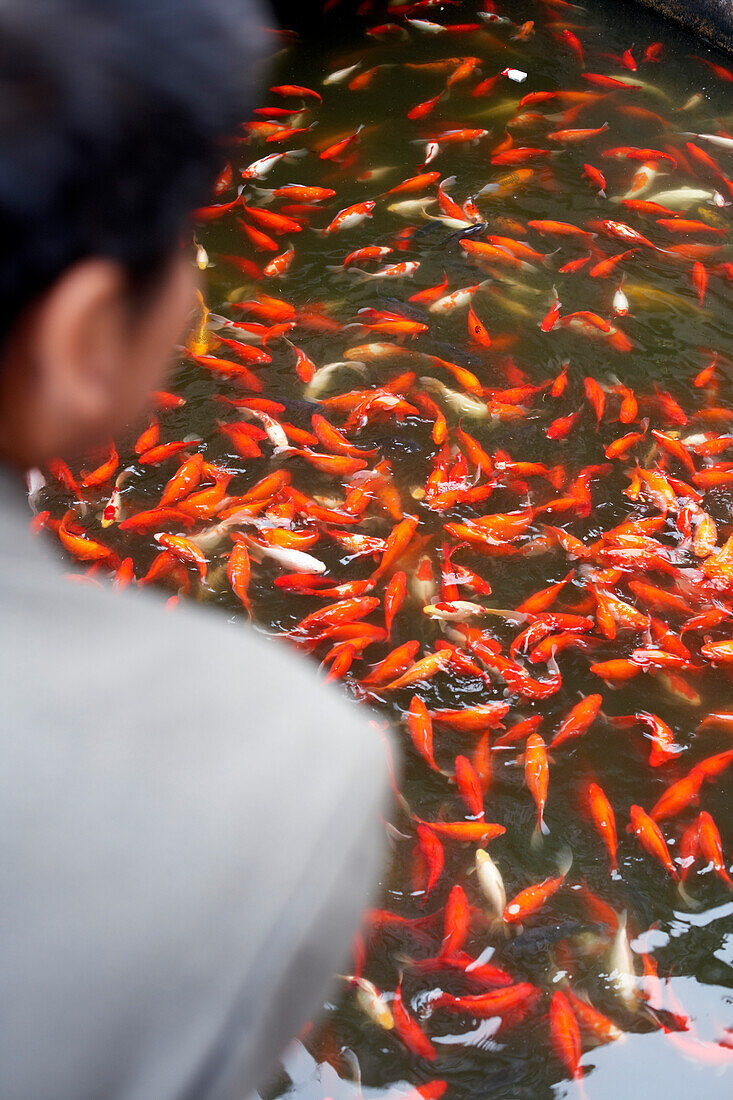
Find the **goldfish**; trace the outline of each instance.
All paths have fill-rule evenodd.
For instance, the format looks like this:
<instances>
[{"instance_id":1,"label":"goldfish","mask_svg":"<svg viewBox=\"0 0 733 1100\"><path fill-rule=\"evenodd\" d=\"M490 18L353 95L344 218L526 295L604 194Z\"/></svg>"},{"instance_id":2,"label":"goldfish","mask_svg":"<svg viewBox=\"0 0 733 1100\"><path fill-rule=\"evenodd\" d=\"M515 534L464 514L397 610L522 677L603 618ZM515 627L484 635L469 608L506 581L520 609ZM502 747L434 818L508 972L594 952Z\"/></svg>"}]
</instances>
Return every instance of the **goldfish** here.
<instances>
[{"instance_id":1,"label":"goldfish","mask_svg":"<svg viewBox=\"0 0 733 1100\"><path fill-rule=\"evenodd\" d=\"M435 720L460 732L473 732L497 726L506 714L509 708L507 704L497 701L493 701L471 707L458 710L440 709L432 712L432 716Z\"/></svg>"},{"instance_id":2,"label":"goldfish","mask_svg":"<svg viewBox=\"0 0 733 1100\"><path fill-rule=\"evenodd\" d=\"M702 811L698 818L698 843L701 856L709 862L716 874L731 891L733 891L733 881L727 871L723 857L720 835L717 827L711 815L706 811Z\"/></svg>"},{"instance_id":3,"label":"goldfish","mask_svg":"<svg viewBox=\"0 0 733 1100\"><path fill-rule=\"evenodd\" d=\"M564 28L561 36L565 43L576 57L582 67L585 63L585 52L579 38L569 28Z\"/></svg>"},{"instance_id":4,"label":"goldfish","mask_svg":"<svg viewBox=\"0 0 733 1100\"><path fill-rule=\"evenodd\" d=\"M538 991L529 983L525 982L488 993L476 995L455 996L447 993L442 993L432 1002L433 1008L455 1013L457 1012L481 1018L500 1016L522 1003L533 1002L538 998Z\"/></svg>"},{"instance_id":5,"label":"goldfish","mask_svg":"<svg viewBox=\"0 0 733 1100\"><path fill-rule=\"evenodd\" d=\"M408 730L412 739L413 744L418 752L423 756L431 768L435 771L440 771L433 754L433 742L432 721L424 702L417 696L413 696L408 712L407 721Z\"/></svg>"},{"instance_id":6,"label":"goldfish","mask_svg":"<svg viewBox=\"0 0 733 1100\"><path fill-rule=\"evenodd\" d=\"M611 1020L575 993L569 986L565 991L565 995L574 1013L582 1031L589 1032L598 1043L606 1043L619 1039L623 1033Z\"/></svg>"},{"instance_id":7,"label":"goldfish","mask_svg":"<svg viewBox=\"0 0 733 1100\"><path fill-rule=\"evenodd\" d=\"M440 297L429 305L429 312L437 314L447 313L468 304L469 306L474 295L481 288L482 284L475 284L470 286L454 291L447 295Z\"/></svg>"},{"instance_id":8,"label":"goldfish","mask_svg":"<svg viewBox=\"0 0 733 1100\"><path fill-rule=\"evenodd\" d=\"M505 923L519 923L542 908L547 902L562 886L569 870L569 866L565 866L561 871L559 875L546 878L542 882L527 887L516 895L506 906L502 918Z\"/></svg>"},{"instance_id":9,"label":"goldfish","mask_svg":"<svg viewBox=\"0 0 733 1100\"><path fill-rule=\"evenodd\" d=\"M86 474L83 478L81 484L83 488L91 488L100 486L111 480L117 471L119 466L119 456L116 448L113 442L110 442L108 456L105 461L94 470Z\"/></svg>"},{"instance_id":10,"label":"goldfish","mask_svg":"<svg viewBox=\"0 0 733 1100\"><path fill-rule=\"evenodd\" d=\"M210 222L218 219L229 213L241 203L241 189L237 194L234 199L228 202L201 207L194 211L193 216L194 220L200 222Z\"/></svg>"},{"instance_id":11,"label":"goldfish","mask_svg":"<svg viewBox=\"0 0 733 1100\"><path fill-rule=\"evenodd\" d=\"M475 856L475 863L478 881L481 889L486 899L489 903L490 909L496 919L500 920L506 906L506 892L502 876L498 868L487 851L482 848L477 848Z\"/></svg>"},{"instance_id":12,"label":"goldfish","mask_svg":"<svg viewBox=\"0 0 733 1100\"><path fill-rule=\"evenodd\" d=\"M700 789L704 779L704 774L694 767L688 775L670 785L657 801L650 811L649 816L655 821L674 816L689 805L697 801Z\"/></svg>"},{"instance_id":13,"label":"goldfish","mask_svg":"<svg viewBox=\"0 0 733 1100\"><path fill-rule=\"evenodd\" d=\"M68 510L59 523L57 531L59 539L64 549L79 561L106 562L116 568L116 555L107 547L95 540L88 537L74 520L74 514L73 510Z\"/></svg>"},{"instance_id":14,"label":"goldfish","mask_svg":"<svg viewBox=\"0 0 733 1100\"><path fill-rule=\"evenodd\" d=\"M583 1049L621 1038L610 994L647 1029L699 1059L728 1048L696 1038L694 1018L674 1003L668 975L682 957L679 936L654 961L642 896L656 860L677 887L656 899L660 928L685 925L693 882L713 912L732 890L721 811L733 771L732 720L723 695L733 660L733 541L727 503L733 481L729 308L733 138L724 106L728 78L647 38L611 41L602 21L564 0L531 4L519 21L501 0L466 6L418 0L380 15L363 3L358 27L311 56L280 31L277 85L233 132L209 198L202 197L182 254L202 280L167 388L151 394L152 412L89 455L56 457L31 482L32 530L72 562L77 584L165 589L171 610L189 598L219 606L236 628L250 621L310 662L321 681L368 709L375 737L392 728L389 774L396 803L383 811L390 854L383 901L355 943L346 1010L333 1007L313 1049L359 1082L357 1061L375 1036L368 1072L381 1080L386 1048L404 1052L404 1090L413 1100L461 1092L459 1047L482 1067L498 1030L522 1090L527 1035L549 1065L531 1087L583 1076ZM568 831L593 888L537 863L550 791L554 840ZM647 74L672 59L683 95ZM633 842L616 834L630 820Z\"/></svg>"},{"instance_id":15,"label":"goldfish","mask_svg":"<svg viewBox=\"0 0 733 1100\"><path fill-rule=\"evenodd\" d=\"M322 149L319 153L320 159L325 160L339 160L343 154L347 152L352 145L358 141L362 130L364 126L359 126L355 132L351 133Z\"/></svg>"},{"instance_id":16,"label":"goldfish","mask_svg":"<svg viewBox=\"0 0 733 1100\"><path fill-rule=\"evenodd\" d=\"M459 821L453 822L420 822L438 835L446 838L469 843L485 843L504 834L505 828L499 824L482 821Z\"/></svg>"},{"instance_id":17,"label":"goldfish","mask_svg":"<svg viewBox=\"0 0 733 1100\"><path fill-rule=\"evenodd\" d=\"M410 1050L419 1057L428 1061L434 1061L437 1057L437 1051L434 1045L428 1038L414 1019L410 1015L402 1000L400 980L396 988L391 1008L395 1032Z\"/></svg>"},{"instance_id":18,"label":"goldfish","mask_svg":"<svg viewBox=\"0 0 733 1100\"><path fill-rule=\"evenodd\" d=\"M610 219L588 222L594 228L608 236L620 240L633 246L646 247L656 250L657 246L637 230L625 223Z\"/></svg>"},{"instance_id":19,"label":"goldfish","mask_svg":"<svg viewBox=\"0 0 733 1100\"><path fill-rule=\"evenodd\" d=\"M631 822L627 829L634 832L641 845L655 858L659 861L676 882L680 876L672 861L666 842L656 822L638 805L631 805L630 812Z\"/></svg>"},{"instance_id":20,"label":"goldfish","mask_svg":"<svg viewBox=\"0 0 733 1100\"><path fill-rule=\"evenodd\" d=\"M611 968L610 976L619 998L628 1011L634 1012L638 1009L639 991L635 966L629 943L627 929L628 917L625 910L618 919L616 931L609 955L609 960Z\"/></svg>"},{"instance_id":21,"label":"goldfish","mask_svg":"<svg viewBox=\"0 0 733 1100\"><path fill-rule=\"evenodd\" d=\"M230 553L227 571L228 578L232 589L245 608L251 618L252 610L248 592L251 571L249 557L244 543L238 542L233 547Z\"/></svg>"},{"instance_id":22,"label":"goldfish","mask_svg":"<svg viewBox=\"0 0 733 1100\"><path fill-rule=\"evenodd\" d=\"M569 223L551 220L539 219L533 219L527 222L529 227L542 234L554 235L562 237L576 238L580 240L589 241L593 239L594 234Z\"/></svg>"},{"instance_id":23,"label":"goldfish","mask_svg":"<svg viewBox=\"0 0 733 1100\"><path fill-rule=\"evenodd\" d=\"M615 873L618 869L617 854L617 836L614 811L606 795L597 783L592 782L587 785L586 795L588 808L593 822L607 849L610 861L611 871Z\"/></svg>"},{"instance_id":24,"label":"goldfish","mask_svg":"<svg viewBox=\"0 0 733 1100\"><path fill-rule=\"evenodd\" d=\"M517 168L512 172L498 179L487 184L477 193L477 197L485 195L499 198L511 193L518 187L524 187L530 185L538 176L538 170L531 168Z\"/></svg>"},{"instance_id":25,"label":"goldfish","mask_svg":"<svg viewBox=\"0 0 733 1100\"><path fill-rule=\"evenodd\" d=\"M343 208L322 231L325 234L331 234L353 228L372 215L376 204L372 199Z\"/></svg>"},{"instance_id":26,"label":"goldfish","mask_svg":"<svg viewBox=\"0 0 733 1100\"><path fill-rule=\"evenodd\" d=\"M582 1069L580 1065L581 1049L581 1042L580 1031L577 1019L568 999L562 992L556 991L552 997L550 1005L550 1027L553 1044L558 1056L574 1078L582 1077Z\"/></svg>"},{"instance_id":27,"label":"goldfish","mask_svg":"<svg viewBox=\"0 0 733 1100\"><path fill-rule=\"evenodd\" d=\"M175 536L162 533L154 535L155 540L172 554L184 562L193 564L196 568L202 581L206 579L207 571L207 562L200 549L188 539L181 536Z\"/></svg>"},{"instance_id":28,"label":"goldfish","mask_svg":"<svg viewBox=\"0 0 733 1100\"><path fill-rule=\"evenodd\" d=\"M579 736L585 732L593 722L599 711L603 700L600 694L591 694L574 706L558 728L551 742L551 747L555 748L567 740Z\"/></svg>"},{"instance_id":29,"label":"goldfish","mask_svg":"<svg viewBox=\"0 0 733 1100\"><path fill-rule=\"evenodd\" d=\"M354 976L342 976L348 982L356 988L358 1003L367 1016L380 1028L387 1031L391 1030L395 1027L392 1011L375 985L367 979Z\"/></svg>"},{"instance_id":30,"label":"goldfish","mask_svg":"<svg viewBox=\"0 0 733 1100\"><path fill-rule=\"evenodd\" d=\"M544 739L538 733L531 733L527 739L525 754L525 781L534 799L537 809L537 825L535 831L535 837L549 834L549 830L544 821L544 813L547 797L549 770Z\"/></svg>"},{"instance_id":31,"label":"goldfish","mask_svg":"<svg viewBox=\"0 0 733 1100\"><path fill-rule=\"evenodd\" d=\"M594 85L606 89L625 89L635 91L640 89L641 85L633 83L620 79L609 77L603 74L583 72L580 76Z\"/></svg>"},{"instance_id":32,"label":"goldfish","mask_svg":"<svg viewBox=\"0 0 733 1100\"><path fill-rule=\"evenodd\" d=\"M596 137L608 130L608 123L604 123L602 126L594 128L583 128L559 130L551 132L546 135L548 140L566 143L571 142L575 143L585 141L591 138Z\"/></svg>"}]
</instances>

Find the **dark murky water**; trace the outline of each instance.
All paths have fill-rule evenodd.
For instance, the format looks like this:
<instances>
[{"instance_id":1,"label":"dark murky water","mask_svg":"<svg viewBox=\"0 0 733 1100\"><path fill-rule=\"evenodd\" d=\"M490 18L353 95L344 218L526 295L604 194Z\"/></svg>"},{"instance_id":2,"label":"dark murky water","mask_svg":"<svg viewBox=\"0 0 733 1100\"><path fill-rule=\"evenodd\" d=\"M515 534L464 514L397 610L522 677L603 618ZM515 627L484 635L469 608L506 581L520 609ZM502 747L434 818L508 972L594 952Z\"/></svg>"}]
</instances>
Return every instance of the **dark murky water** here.
<instances>
[{"instance_id":1,"label":"dark murky water","mask_svg":"<svg viewBox=\"0 0 733 1100\"><path fill-rule=\"evenodd\" d=\"M325 203L291 211L303 231L275 237L282 251L292 242L296 256L284 277L254 280L223 257L242 256L263 267L277 252L253 248L233 212L196 228L208 256L205 299L213 316L262 321L234 304L267 294L286 302L298 321L287 337L319 367L343 360L348 349L378 340L470 370L483 392L466 396L473 383L425 360L374 358L359 374L344 366L307 384L296 376L291 345L275 337L267 345L273 362L254 369L281 420L308 433L317 412L342 429L348 416L319 399L382 386L409 370L417 377L396 387L406 402L427 393L447 416L450 476L464 488L495 480L490 499L438 509L424 491L441 458L430 415L364 412L349 441L389 462L400 510L419 517L418 532L395 568L407 571L409 590L388 642L378 639L355 655L342 689L363 699L359 681L394 647L416 639L420 658L445 637L463 644L454 627L424 613L423 604L439 601L443 524L541 506L566 495L581 471L594 464L590 507L534 513L526 534L501 550L451 539L457 563L491 583L490 597L462 588L459 599L507 610L573 571L551 610L598 616L592 581L668 624L677 637L686 618L732 602L732 589L703 573L683 529L688 498L677 482L667 516L652 493L627 494L636 464L683 481L716 464L725 475L728 452L706 456L691 449L709 436L726 436L733 425L730 209L733 168L733 86L690 55L728 66L727 60L631 5L589 5L506 4L496 10L511 20L452 35L394 20L403 30L376 37L353 31L327 43L285 41L271 83L313 87L324 97L262 99L304 110L288 124L312 128L278 144L254 135L236 147L233 177L257 158L295 148L310 152L278 163L256 186L315 185L336 191ZM655 664L624 682L606 682L589 666L667 643L621 627L613 639L596 624L589 646L557 653L562 687L543 700L509 690L501 679L448 668L429 680L367 696L376 720L391 722L404 755L400 791L414 814L429 822L471 819L454 783L429 769L405 735L405 714L415 693L432 710L507 700L506 727L537 714L545 741L584 695L602 694L602 712L583 736L550 752L546 841L532 848L536 809L524 780L523 742L493 750L485 816L507 830L488 845L509 897L556 872L569 848L574 861L563 888L510 935L495 927L472 870L476 845L444 839L445 868L426 902L424 865L410 814L396 810L381 906L403 917L437 916L422 934L394 925L370 929L363 973L390 1002L402 971L404 1002L435 1045L436 1059L426 1061L368 1016L350 987L325 1012L266 1096L354 1096L357 1063L365 1096L441 1095L452 1097L537 1098L553 1095L687 1097L730 1093L733 968L733 899L705 858L686 877L690 905L662 866L626 830L631 804L650 810L665 789L701 762L732 747L729 731L696 731L706 713L732 709L731 665L705 659L701 646L731 637L725 623L682 636L692 655L672 670L676 684ZM169 384L186 404L159 412L162 442L195 437L191 447L234 475L226 493L237 497L273 470L286 470L298 491L341 511L351 475L328 474L262 440L261 457L243 458L217 424L245 417L219 398L248 397L247 387L183 358ZM459 996L489 989L454 966L423 972L412 963L440 951L445 903L457 884L475 909L463 949L543 991L522 1020L448 1013L430 1004L440 989ZM421 171L427 141L442 145L426 172L436 170L459 205L490 182L500 186L475 200L486 226L445 224L438 204L390 210L395 203L436 197L435 185L378 200L372 217L340 233L318 234L342 208L371 199ZM608 559L578 560L545 536L548 521L591 546L620 522L655 516L670 569L639 562L602 577ZM572 1082L547 1021L551 995L570 986L626 1034L603 1046L582 1026L584 1081ZM222 520L219 512L185 530L173 520L140 535L100 522L113 483L87 493L92 509L76 516L86 533L132 561L139 580L161 552L153 532L199 535ZM256 628L277 635L331 601L285 591L274 578L298 570L267 558L253 562L250 594ZM181 459L143 466L132 453L139 426L120 442L121 518L155 506ZM353 556L327 532L334 524L289 512L281 496L279 517L318 537L305 551L325 564L332 585L369 577L380 556ZM700 789L700 802L659 823L674 860L684 831L704 809L719 828L727 865L731 858L730 771ZM219 604L237 631L246 617L226 578L227 533L205 543L209 575L202 585L190 570L191 596ZM582 239L526 226L537 218L586 229L604 218L625 223L651 239L604 277L589 275L599 261L632 246L600 229ZM468 337L467 304L440 314L410 297L443 281L446 293L486 280L471 301L493 342L487 350ZM645 728L618 729L608 719L642 711L664 720L682 751L659 767L649 767ZM619 840L617 876L585 808L585 785L600 783L616 813ZM627 919L635 973L624 1001L613 973L614 919L592 908L587 889ZM681 465L648 435L606 468L605 449L626 432L642 432L644 420L688 446L694 466ZM382 310L428 326L413 339L349 327L361 308ZM420 263L412 276L374 279L336 268L352 250L387 245L391 255L355 265L369 273L394 262ZM464 254L461 239L484 241L489 234L527 243L543 256L512 262L510 250L478 263ZM723 478L696 502L715 521L719 548L731 533L733 481ZM473 759L480 736L435 726L435 757L449 774L459 753ZM480 59L423 120L406 117L412 107L438 94L461 61L433 70L407 68L448 59ZM459 424L494 458L495 472L455 468ZM398 519L377 498L347 532L385 538ZM634 579L679 594L690 613L659 611L628 587ZM643 163L657 174L635 197L671 206L672 215L620 205ZM496 614L468 620L507 649L523 625ZM475 4L425 9L413 17L447 25L477 22ZM516 147L552 150L515 166L490 163L508 130ZM559 471L554 477L497 473L497 451ZM599 315L611 333L586 318L541 330L556 288L563 318L579 310ZM619 422L619 384L634 390L640 408L628 424ZM523 96L540 91L598 94L596 101L556 98L518 106ZM588 377L600 382L607 400L600 424L585 395ZM549 131L602 127L608 130L577 142L546 139ZM508 66L528 74L521 84L503 76L482 96L475 86ZM73 499L52 486L42 504L59 518ZM200 349L236 361L213 337L226 332L213 321ZM583 78L583 71L640 84L633 90L599 86ZM477 140L446 143L438 135L463 127L489 131ZM555 419L582 410L566 438L547 438ZM361 128L358 138L333 160L317 153ZM708 226L678 233L656 220L679 216ZM602 155L619 146L659 151L640 160ZM554 666L516 658L530 676L546 682ZM684 423L655 397L655 387L671 394L689 419ZM588 162L606 175L606 198L582 174ZM690 157L687 140L715 159L721 174ZM702 302L692 277L696 258L709 280ZM548 385L568 362L568 387L555 397ZM585 71L562 35L575 34L586 53ZM435 582L416 585L416 572L427 555ZM613 314L622 274L629 315ZM672 245L705 245L711 253L669 254ZM692 383L718 352L712 382ZM244 199L255 208L266 198L248 182ZM340 84L323 80L352 64L359 67ZM661 43L660 61L641 61L651 43ZM558 269L591 253L588 263L573 273ZM326 637L313 650L320 661L335 643ZM728 146L686 134L728 135ZM529 19L535 24L525 41L512 39ZM365 88L347 85L375 65ZM633 45L636 73L619 59ZM383 624L381 606L367 620ZM287 199L262 206L279 212Z\"/></svg>"}]
</instances>

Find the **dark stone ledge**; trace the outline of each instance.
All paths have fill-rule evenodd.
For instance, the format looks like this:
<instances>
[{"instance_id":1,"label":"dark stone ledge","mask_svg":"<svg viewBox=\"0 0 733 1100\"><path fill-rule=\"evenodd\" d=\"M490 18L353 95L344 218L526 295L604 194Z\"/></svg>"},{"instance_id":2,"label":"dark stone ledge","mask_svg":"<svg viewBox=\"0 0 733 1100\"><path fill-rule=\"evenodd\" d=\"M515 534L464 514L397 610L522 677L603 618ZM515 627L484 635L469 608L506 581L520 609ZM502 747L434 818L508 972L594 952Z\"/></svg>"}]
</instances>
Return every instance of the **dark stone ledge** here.
<instances>
[{"instance_id":1,"label":"dark stone ledge","mask_svg":"<svg viewBox=\"0 0 733 1100\"><path fill-rule=\"evenodd\" d=\"M681 24L689 30L706 38L719 47L733 53L733 0L636 0L645 6Z\"/></svg>"},{"instance_id":2,"label":"dark stone ledge","mask_svg":"<svg viewBox=\"0 0 733 1100\"><path fill-rule=\"evenodd\" d=\"M350 30L353 25L381 22L389 18L388 0L375 0L368 13L358 14L362 0L340 0L325 14L323 0L270 0L280 25L295 30L305 38L317 36L336 37ZM635 0L648 8L679 23L692 32L702 36L726 51L733 52L733 0ZM611 12L617 0L608 0L608 7Z\"/></svg>"}]
</instances>

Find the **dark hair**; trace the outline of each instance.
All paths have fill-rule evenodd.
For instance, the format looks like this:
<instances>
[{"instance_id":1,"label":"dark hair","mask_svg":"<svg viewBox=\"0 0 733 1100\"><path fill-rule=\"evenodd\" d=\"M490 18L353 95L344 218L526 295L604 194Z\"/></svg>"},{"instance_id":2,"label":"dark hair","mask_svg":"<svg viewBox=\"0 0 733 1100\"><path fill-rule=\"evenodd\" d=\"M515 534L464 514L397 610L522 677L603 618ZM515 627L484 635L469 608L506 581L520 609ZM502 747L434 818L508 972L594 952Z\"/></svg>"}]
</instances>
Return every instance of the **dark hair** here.
<instances>
[{"instance_id":1,"label":"dark hair","mask_svg":"<svg viewBox=\"0 0 733 1100\"><path fill-rule=\"evenodd\" d=\"M2 0L0 7L0 330L4 335L22 311L71 264L90 255L114 259L128 270L132 287L171 257L191 209L207 201L213 180L225 161L221 140L246 115L266 37L267 12L261 0Z\"/></svg>"}]
</instances>

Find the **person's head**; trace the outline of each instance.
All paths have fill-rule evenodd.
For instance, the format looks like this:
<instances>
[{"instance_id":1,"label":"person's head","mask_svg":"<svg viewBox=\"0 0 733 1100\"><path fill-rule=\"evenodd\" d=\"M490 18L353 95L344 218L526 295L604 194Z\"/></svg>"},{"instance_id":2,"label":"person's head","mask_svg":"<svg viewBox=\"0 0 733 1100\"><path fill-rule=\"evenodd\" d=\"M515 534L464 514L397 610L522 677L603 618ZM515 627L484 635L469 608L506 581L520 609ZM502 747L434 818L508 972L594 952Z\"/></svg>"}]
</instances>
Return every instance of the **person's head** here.
<instances>
[{"instance_id":1,"label":"person's head","mask_svg":"<svg viewBox=\"0 0 733 1100\"><path fill-rule=\"evenodd\" d=\"M266 17L260 0L1 0L0 13L0 455L20 466L37 464L56 454L71 454L100 441L140 411L151 389L160 388L173 344L180 337L193 303L195 272L190 250L181 249L192 209L209 201L210 188L225 159L222 140L245 116L265 38Z\"/></svg>"}]
</instances>

